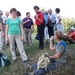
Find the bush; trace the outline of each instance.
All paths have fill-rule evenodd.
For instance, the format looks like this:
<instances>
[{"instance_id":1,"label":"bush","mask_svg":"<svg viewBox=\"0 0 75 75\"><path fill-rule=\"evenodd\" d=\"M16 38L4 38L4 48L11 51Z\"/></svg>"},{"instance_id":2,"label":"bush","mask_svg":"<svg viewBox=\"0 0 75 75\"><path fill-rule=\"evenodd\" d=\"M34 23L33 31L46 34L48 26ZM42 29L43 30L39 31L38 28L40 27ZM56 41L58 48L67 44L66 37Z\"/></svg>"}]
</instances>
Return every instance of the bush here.
<instances>
[{"instance_id":1,"label":"bush","mask_svg":"<svg viewBox=\"0 0 75 75\"><path fill-rule=\"evenodd\" d=\"M75 19L71 18L63 18L62 20L64 27L65 32L69 31L70 27L74 26L75 28Z\"/></svg>"}]
</instances>

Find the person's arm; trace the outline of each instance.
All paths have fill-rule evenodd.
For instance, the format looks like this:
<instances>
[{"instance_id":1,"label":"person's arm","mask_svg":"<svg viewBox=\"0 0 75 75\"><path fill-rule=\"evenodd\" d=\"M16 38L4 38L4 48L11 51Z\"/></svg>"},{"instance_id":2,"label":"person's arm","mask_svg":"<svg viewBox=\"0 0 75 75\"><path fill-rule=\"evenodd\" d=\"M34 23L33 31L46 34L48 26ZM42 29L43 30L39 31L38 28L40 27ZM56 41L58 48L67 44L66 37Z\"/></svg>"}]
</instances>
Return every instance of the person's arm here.
<instances>
[{"instance_id":1,"label":"person's arm","mask_svg":"<svg viewBox=\"0 0 75 75\"><path fill-rule=\"evenodd\" d=\"M31 18L32 23L31 21L31 27L33 33L34 30L34 24L32 19Z\"/></svg>"},{"instance_id":2,"label":"person's arm","mask_svg":"<svg viewBox=\"0 0 75 75\"><path fill-rule=\"evenodd\" d=\"M61 56L61 53L59 52L54 55L55 56L50 56L50 58L57 59Z\"/></svg>"},{"instance_id":3,"label":"person's arm","mask_svg":"<svg viewBox=\"0 0 75 75\"><path fill-rule=\"evenodd\" d=\"M8 25L6 25L6 34L5 32L6 38L6 43L8 43Z\"/></svg>"},{"instance_id":4,"label":"person's arm","mask_svg":"<svg viewBox=\"0 0 75 75\"><path fill-rule=\"evenodd\" d=\"M55 59L61 58L60 57L65 50L64 46L62 45L60 45L57 51L57 53L55 53L55 55L49 57Z\"/></svg>"},{"instance_id":5,"label":"person's arm","mask_svg":"<svg viewBox=\"0 0 75 75\"><path fill-rule=\"evenodd\" d=\"M43 14L39 14L39 17L37 14L36 17L40 22L43 22L44 18Z\"/></svg>"},{"instance_id":6,"label":"person's arm","mask_svg":"<svg viewBox=\"0 0 75 75\"><path fill-rule=\"evenodd\" d=\"M4 25L2 25L2 18L0 18L0 26L2 34L3 37L4 35L4 30L3 29Z\"/></svg>"},{"instance_id":7,"label":"person's arm","mask_svg":"<svg viewBox=\"0 0 75 75\"><path fill-rule=\"evenodd\" d=\"M23 42L24 38L24 33L22 24L20 24L21 35L21 39Z\"/></svg>"},{"instance_id":8,"label":"person's arm","mask_svg":"<svg viewBox=\"0 0 75 75\"><path fill-rule=\"evenodd\" d=\"M26 20L23 20L22 25L24 25L30 21L29 18L28 20L24 21Z\"/></svg>"},{"instance_id":9,"label":"person's arm","mask_svg":"<svg viewBox=\"0 0 75 75\"><path fill-rule=\"evenodd\" d=\"M55 50L55 46L53 46L53 41L54 37L52 36L51 35L50 42L50 50Z\"/></svg>"}]
</instances>

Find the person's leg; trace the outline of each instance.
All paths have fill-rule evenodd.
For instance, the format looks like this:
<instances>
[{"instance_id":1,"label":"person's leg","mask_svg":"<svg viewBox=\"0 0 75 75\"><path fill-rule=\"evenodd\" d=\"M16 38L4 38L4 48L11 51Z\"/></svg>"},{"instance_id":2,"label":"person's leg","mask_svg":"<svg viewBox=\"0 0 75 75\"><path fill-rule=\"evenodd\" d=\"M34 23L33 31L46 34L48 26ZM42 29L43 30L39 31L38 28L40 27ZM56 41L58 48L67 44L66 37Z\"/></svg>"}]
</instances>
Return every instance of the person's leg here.
<instances>
[{"instance_id":1,"label":"person's leg","mask_svg":"<svg viewBox=\"0 0 75 75\"><path fill-rule=\"evenodd\" d=\"M39 70L34 71L34 75L46 75L45 71L41 69Z\"/></svg>"},{"instance_id":2,"label":"person's leg","mask_svg":"<svg viewBox=\"0 0 75 75\"><path fill-rule=\"evenodd\" d=\"M16 60L17 58L15 52L14 41L15 35L11 34L8 35L10 46L10 48L12 55L13 60Z\"/></svg>"},{"instance_id":3,"label":"person's leg","mask_svg":"<svg viewBox=\"0 0 75 75\"><path fill-rule=\"evenodd\" d=\"M40 25L39 28L39 36L40 48L43 49L44 47L44 25Z\"/></svg>"},{"instance_id":4,"label":"person's leg","mask_svg":"<svg viewBox=\"0 0 75 75\"><path fill-rule=\"evenodd\" d=\"M31 65L30 68L30 69L34 71L35 70L37 69L37 63L35 63Z\"/></svg>"},{"instance_id":5,"label":"person's leg","mask_svg":"<svg viewBox=\"0 0 75 75\"><path fill-rule=\"evenodd\" d=\"M24 27L25 32L26 44L27 46L28 44L28 30L25 28Z\"/></svg>"},{"instance_id":6,"label":"person's leg","mask_svg":"<svg viewBox=\"0 0 75 75\"><path fill-rule=\"evenodd\" d=\"M23 28L24 32L24 43L26 43L26 38L25 35L26 37L25 32L25 28Z\"/></svg>"},{"instance_id":7,"label":"person's leg","mask_svg":"<svg viewBox=\"0 0 75 75\"><path fill-rule=\"evenodd\" d=\"M74 42L72 39L70 39L68 40L70 44L75 44L75 40Z\"/></svg>"},{"instance_id":8,"label":"person's leg","mask_svg":"<svg viewBox=\"0 0 75 75\"><path fill-rule=\"evenodd\" d=\"M32 30L30 29L28 29L28 42L31 47L32 45Z\"/></svg>"},{"instance_id":9,"label":"person's leg","mask_svg":"<svg viewBox=\"0 0 75 75\"><path fill-rule=\"evenodd\" d=\"M0 50L2 50L3 45L3 41L2 32L0 30Z\"/></svg>"},{"instance_id":10,"label":"person's leg","mask_svg":"<svg viewBox=\"0 0 75 75\"><path fill-rule=\"evenodd\" d=\"M15 40L17 44L17 46L18 48L23 61L24 61L28 60L27 56L24 50L23 43L20 38L20 35L15 35Z\"/></svg>"},{"instance_id":11,"label":"person's leg","mask_svg":"<svg viewBox=\"0 0 75 75\"><path fill-rule=\"evenodd\" d=\"M17 49L17 45L15 40L14 40L15 52L17 56L18 54L18 53L16 49Z\"/></svg>"}]
</instances>

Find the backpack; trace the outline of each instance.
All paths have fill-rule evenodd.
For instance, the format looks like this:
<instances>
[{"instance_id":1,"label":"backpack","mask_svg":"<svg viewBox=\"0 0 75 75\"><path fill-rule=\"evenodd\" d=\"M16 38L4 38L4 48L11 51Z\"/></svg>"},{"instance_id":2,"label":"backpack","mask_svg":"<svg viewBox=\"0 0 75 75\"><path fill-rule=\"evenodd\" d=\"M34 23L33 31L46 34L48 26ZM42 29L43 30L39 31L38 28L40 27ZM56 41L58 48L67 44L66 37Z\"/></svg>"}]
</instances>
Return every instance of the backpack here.
<instances>
[{"instance_id":1,"label":"backpack","mask_svg":"<svg viewBox=\"0 0 75 75\"><path fill-rule=\"evenodd\" d=\"M48 23L49 18L47 14L43 13L44 17L44 22L46 26Z\"/></svg>"},{"instance_id":2,"label":"backpack","mask_svg":"<svg viewBox=\"0 0 75 75\"><path fill-rule=\"evenodd\" d=\"M7 58L7 56L1 53L0 54L0 68L10 65L10 62Z\"/></svg>"},{"instance_id":3,"label":"backpack","mask_svg":"<svg viewBox=\"0 0 75 75\"><path fill-rule=\"evenodd\" d=\"M45 71L47 71L47 67L50 63L50 60L48 56L48 53L43 54L38 60L37 65L37 70L39 70L45 68Z\"/></svg>"},{"instance_id":4,"label":"backpack","mask_svg":"<svg viewBox=\"0 0 75 75\"><path fill-rule=\"evenodd\" d=\"M39 34L37 33L35 37L36 40L39 40Z\"/></svg>"}]
</instances>

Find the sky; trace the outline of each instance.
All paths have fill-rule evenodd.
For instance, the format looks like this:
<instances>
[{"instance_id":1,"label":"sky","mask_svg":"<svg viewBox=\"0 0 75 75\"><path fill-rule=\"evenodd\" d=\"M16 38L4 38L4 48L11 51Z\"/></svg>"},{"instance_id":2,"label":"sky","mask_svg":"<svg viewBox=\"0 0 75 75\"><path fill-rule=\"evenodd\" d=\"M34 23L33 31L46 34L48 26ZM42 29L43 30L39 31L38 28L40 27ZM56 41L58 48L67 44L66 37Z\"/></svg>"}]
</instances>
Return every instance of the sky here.
<instances>
[{"instance_id":1,"label":"sky","mask_svg":"<svg viewBox=\"0 0 75 75\"><path fill-rule=\"evenodd\" d=\"M57 7L61 9L61 15L64 17L68 17L75 18L75 8L74 10L75 4L75 0L1 0L0 3L0 10L3 10L3 12L7 11L11 11L9 10L14 7L22 13L22 18L26 16L26 14L25 16L26 12L31 12L31 16L34 16L35 14L34 10L33 9L34 6L37 5L41 8L45 8L45 10L48 10L49 8L53 9L53 13L56 7L57 9Z\"/></svg>"}]
</instances>

